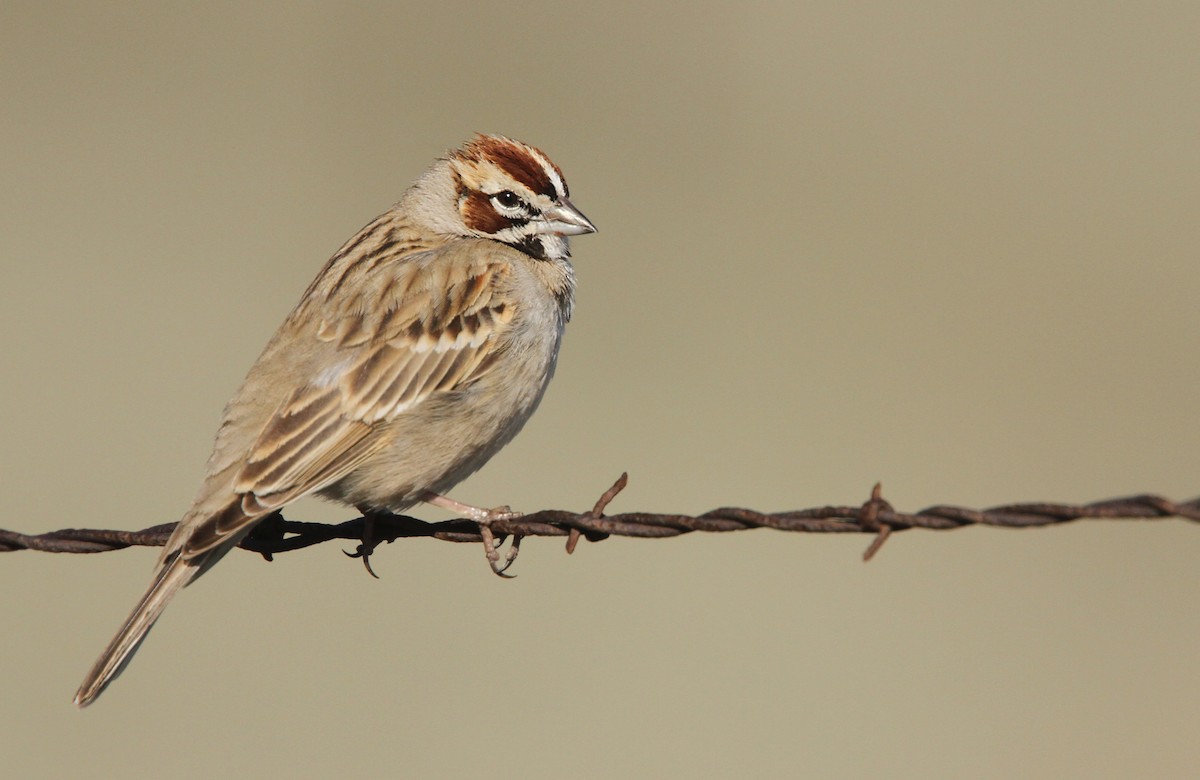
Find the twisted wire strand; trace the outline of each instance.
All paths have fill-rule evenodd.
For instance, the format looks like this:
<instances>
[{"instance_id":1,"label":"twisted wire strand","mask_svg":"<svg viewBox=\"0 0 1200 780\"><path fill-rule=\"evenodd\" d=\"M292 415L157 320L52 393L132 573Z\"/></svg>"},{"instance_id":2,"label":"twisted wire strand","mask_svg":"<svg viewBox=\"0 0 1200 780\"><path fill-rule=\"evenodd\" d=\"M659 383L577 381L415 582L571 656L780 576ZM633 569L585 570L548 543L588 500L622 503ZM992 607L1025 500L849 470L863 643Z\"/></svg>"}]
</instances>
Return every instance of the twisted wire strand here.
<instances>
[{"instance_id":1,"label":"twisted wire strand","mask_svg":"<svg viewBox=\"0 0 1200 780\"><path fill-rule=\"evenodd\" d=\"M697 516L638 512L604 515L608 503L624 488L628 478L624 473L586 514L562 510L541 510L512 520L494 521L489 526L495 537L566 536L568 553L572 551L581 537L595 542L611 536L643 538L667 538L694 532L720 533L760 528L803 533L868 533L876 536L863 558L871 558L891 533L913 529L951 530L974 525L1010 528L1044 527L1083 520L1144 519L1178 518L1200 523L1200 497L1179 504L1157 495L1143 494L1085 504L1041 503L1008 504L980 510L939 504L913 513L898 512L882 497L879 484L862 506L830 506L771 513L733 507L718 508ZM401 538L424 537L453 542L479 543L483 538L478 523L468 520L428 522L404 515L373 516L370 529L362 516L336 525L290 521L277 512L263 521L239 546L270 558L274 554L299 549L335 539L360 540L369 545ZM176 524L170 523L135 531L70 528L33 535L0 529L0 552L23 550L65 553L97 553L137 546L164 546Z\"/></svg>"}]
</instances>

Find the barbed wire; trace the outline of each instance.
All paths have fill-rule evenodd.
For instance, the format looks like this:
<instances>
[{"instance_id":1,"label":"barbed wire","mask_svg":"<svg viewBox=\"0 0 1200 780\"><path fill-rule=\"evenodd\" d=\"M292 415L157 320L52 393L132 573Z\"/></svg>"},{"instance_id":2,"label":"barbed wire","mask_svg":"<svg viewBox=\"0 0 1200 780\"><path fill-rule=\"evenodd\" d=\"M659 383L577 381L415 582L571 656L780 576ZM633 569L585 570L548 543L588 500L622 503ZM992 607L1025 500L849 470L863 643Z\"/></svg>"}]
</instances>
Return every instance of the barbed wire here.
<instances>
[{"instance_id":1,"label":"barbed wire","mask_svg":"<svg viewBox=\"0 0 1200 780\"><path fill-rule=\"evenodd\" d=\"M567 537L567 553L573 552L580 538L595 542L611 536L642 538L668 538L694 532L721 533L759 528L806 533L862 533L875 535L863 558L868 561L893 533L912 529L949 530L975 525L1009 528L1045 527L1083 520L1141 519L1145 520L1178 518L1200 523L1200 497L1179 504L1149 493L1079 505L1036 502L1003 505L980 510L940 504L912 513L897 512L881 495L881 486L876 484L869 499L860 506L829 506L770 513L735 507L718 508L697 516L638 512L604 515L605 508L628 483L624 473L587 513L577 513L564 510L544 510L505 520L494 520L485 527L471 520L425 521L405 515L373 515L335 524L289 521L278 512L266 517L239 546L271 559L273 555L337 539L360 541L355 557L362 557L370 572L369 557L378 544L402 538L429 538L452 542L484 543L496 574L502 574L515 558L521 537L533 536ZM176 524L170 523L135 531L92 529L66 529L31 535L0 529L0 552L23 550L64 553L97 553L137 546L164 546ZM513 538L513 546L503 564L498 564L492 539Z\"/></svg>"}]
</instances>

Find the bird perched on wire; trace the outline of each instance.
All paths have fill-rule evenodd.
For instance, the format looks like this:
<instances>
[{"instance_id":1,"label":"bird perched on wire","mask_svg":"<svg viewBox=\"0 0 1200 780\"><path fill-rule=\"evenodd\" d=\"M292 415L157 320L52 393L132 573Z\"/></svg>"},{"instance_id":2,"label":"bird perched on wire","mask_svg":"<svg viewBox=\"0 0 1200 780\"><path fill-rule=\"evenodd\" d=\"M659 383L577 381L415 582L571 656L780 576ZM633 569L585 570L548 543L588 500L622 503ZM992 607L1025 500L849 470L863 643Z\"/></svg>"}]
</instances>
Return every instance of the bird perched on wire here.
<instances>
[{"instance_id":1,"label":"bird perched on wire","mask_svg":"<svg viewBox=\"0 0 1200 780\"><path fill-rule=\"evenodd\" d=\"M234 547L266 516L302 496L316 494L357 507L367 517L425 502L453 510L482 524L514 513L479 508L453 501L444 493L480 467L515 436L538 405L554 370L564 327L571 315L575 285L567 236L595 232L595 227L571 202L563 172L538 149L504 136L480 135L433 164L403 195L396 205L363 228L331 257L266 347L224 410L201 489L166 545L150 587L86 677L75 697L76 706L87 707L123 669L172 597Z\"/></svg>"}]
</instances>

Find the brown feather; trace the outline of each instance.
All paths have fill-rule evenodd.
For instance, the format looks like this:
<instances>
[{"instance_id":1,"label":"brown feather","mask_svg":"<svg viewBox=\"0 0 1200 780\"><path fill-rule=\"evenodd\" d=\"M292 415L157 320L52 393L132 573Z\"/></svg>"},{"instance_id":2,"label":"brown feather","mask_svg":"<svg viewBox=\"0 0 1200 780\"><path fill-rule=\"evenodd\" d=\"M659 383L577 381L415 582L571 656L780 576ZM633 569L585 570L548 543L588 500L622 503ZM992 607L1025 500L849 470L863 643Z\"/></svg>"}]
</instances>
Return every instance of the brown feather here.
<instances>
[{"instance_id":1,"label":"brown feather","mask_svg":"<svg viewBox=\"0 0 1200 780\"><path fill-rule=\"evenodd\" d=\"M567 194L559 170L538 151L509 139L483 136L438 162L409 188L397 206L366 225L329 259L270 342L225 410L200 491L163 550L157 579L87 676L76 701L85 706L121 671L172 595L231 550L266 514L312 492L353 505L403 510L431 491L442 493L476 470L515 435L538 404L554 370L561 334L573 302L574 278L564 238L555 257L524 252L517 226L497 241L483 238L464 222L462 205L470 193L494 213L482 182L555 200Z\"/></svg>"},{"instance_id":2,"label":"brown feather","mask_svg":"<svg viewBox=\"0 0 1200 780\"><path fill-rule=\"evenodd\" d=\"M380 424L436 393L467 383L478 368L487 365L498 335L512 319L514 307L493 301L494 286L505 281L511 271L507 261L460 263L458 251L443 255L435 251L419 261L388 268L401 281L379 289L390 298L328 312L313 336L347 354L339 371L310 379L268 418L235 478L233 490L243 496L244 517L222 516L197 523L184 548L188 558L213 548L260 517L299 496L315 492L340 479L386 442ZM432 296L432 289L444 290L444 295Z\"/></svg>"}]
</instances>

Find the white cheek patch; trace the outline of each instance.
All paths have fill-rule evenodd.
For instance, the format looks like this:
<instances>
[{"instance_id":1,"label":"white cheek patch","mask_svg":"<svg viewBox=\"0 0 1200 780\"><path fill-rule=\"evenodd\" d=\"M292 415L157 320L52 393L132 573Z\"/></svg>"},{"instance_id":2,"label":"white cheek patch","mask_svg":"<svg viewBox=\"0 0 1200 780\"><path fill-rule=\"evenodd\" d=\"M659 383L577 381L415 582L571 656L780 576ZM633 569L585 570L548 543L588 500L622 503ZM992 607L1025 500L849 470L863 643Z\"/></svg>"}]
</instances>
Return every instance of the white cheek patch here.
<instances>
[{"instance_id":1,"label":"white cheek patch","mask_svg":"<svg viewBox=\"0 0 1200 780\"><path fill-rule=\"evenodd\" d=\"M570 255L568 240L563 236L555 234L545 234L540 237L540 240L547 259L551 260L568 259Z\"/></svg>"}]
</instances>

